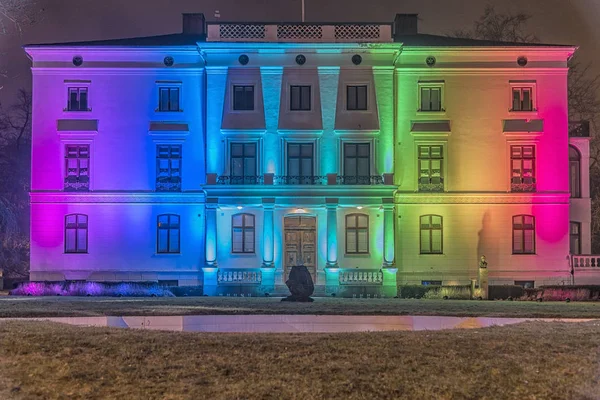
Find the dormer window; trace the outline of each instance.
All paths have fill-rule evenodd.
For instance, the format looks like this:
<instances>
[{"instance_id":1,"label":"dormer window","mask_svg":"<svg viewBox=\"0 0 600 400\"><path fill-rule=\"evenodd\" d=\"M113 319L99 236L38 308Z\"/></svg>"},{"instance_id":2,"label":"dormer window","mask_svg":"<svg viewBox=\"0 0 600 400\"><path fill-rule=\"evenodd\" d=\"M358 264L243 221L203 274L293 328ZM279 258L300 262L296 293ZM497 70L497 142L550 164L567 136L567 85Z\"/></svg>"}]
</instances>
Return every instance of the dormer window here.
<instances>
[{"instance_id":1,"label":"dormer window","mask_svg":"<svg viewBox=\"0 0 600 400\"><path fill-rule=\"evenodd\" d=\"M233 85L233 111L253 111L255 106L254 103L254 86L248 85Z\"/></svg>"},{"instance_id":2,"label":"dormer window","mask_svg":"<svg viewBox=\"0 0 600 400\"><path fill-rule=\"evenodd\" d=\"M512 111L533 111L533 98L532 93L533 91L531 87L512 87Z\"/></svg>"},{"instance_id":3,"label":"dormer window","mask_svg":"<svg viewBox=\"0 0 600 400\"><path fill-rule=\"evenodd\" d=\"M311 111L311 86L305 85L302 86L296 85L290 87L290 111Z\"/></svg>"},{"instance_id":4,"label":"dormer window","mask_svg":"<svg viewBox=\"0 0 600 400\"><path fill-rule=\"evenodd\" d=\"M174 111L180 111L180 87L159 87L159 111L163 112Z\"/></svg>"},{"instance_id":5,"label":"dormer window","mask_svg":"<svg viewBox=\"0 0 600 400\"><path fill-rule=\"evenodd\" d=\"M443 102L444 88L444 83L439 81L434 82L419 82L419 96L418 112L441 112L445 111Z\"/></svg>"},{"instance_id":6,"label":"dormer window","mask_svg":"<svg viewBox=\"0 0 600 400\"><path fill-rule=\"evenodd\" d=\"M367 100L367 85L348 85L347 88L347 94L346 109L349 111L364 111L368 109Z\"/></svg>"},{"instance_id":7,"label":"dormer window","mask_svg":"<svg viewBox=\"0 0 600 400\"><path fill-rule=\"evenodd\" d=\"M67 111L89 111L88 104L88 87L68 87L68 102Z\"/></svg>"}]
</instances>

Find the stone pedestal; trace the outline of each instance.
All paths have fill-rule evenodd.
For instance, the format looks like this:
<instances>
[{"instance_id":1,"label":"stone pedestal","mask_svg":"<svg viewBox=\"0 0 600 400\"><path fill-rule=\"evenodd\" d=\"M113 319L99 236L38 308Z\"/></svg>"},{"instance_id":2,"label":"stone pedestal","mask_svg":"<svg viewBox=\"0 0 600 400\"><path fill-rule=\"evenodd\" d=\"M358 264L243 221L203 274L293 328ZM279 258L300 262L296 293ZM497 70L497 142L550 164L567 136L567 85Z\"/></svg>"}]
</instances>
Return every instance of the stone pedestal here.
<instances>
[{"instance_id":1,"label":"stone pedestal","mask_svg":"<svg viewBox=\"0 0 600 400\"><path fill-rule=\"evenodd\" d=\"M481 291L481 295L482 299L487 300L488 298L488 270L489 269L480 267L478 271L478 277L479 287Z\"/></svg>"},{"instance_id":2,"label":"stone pedestal","mask_svg":"<svg viewBox=\"0 0 600 400\"><path fill-rule=\"evenodd\" d=\"M314 291L314 284L311 276L306 266L293 266L286 284L290 291L291 295L286 298L283 298L282 301L311 302L314 300L310 297Z\"/></svg>"}]
</instances>

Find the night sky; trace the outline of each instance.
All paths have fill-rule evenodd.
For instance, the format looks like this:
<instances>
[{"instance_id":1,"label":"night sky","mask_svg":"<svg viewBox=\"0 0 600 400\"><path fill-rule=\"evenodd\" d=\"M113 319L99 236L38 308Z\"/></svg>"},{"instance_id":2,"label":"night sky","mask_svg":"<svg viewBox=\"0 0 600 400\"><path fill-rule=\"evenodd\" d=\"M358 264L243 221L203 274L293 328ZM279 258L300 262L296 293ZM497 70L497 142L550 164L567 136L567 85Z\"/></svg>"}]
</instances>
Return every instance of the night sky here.
<instances>
[{"instance_id":1,"label":"night sky","mask_svg":"<svg viewBox=\"0 0 600 400\"><path fill-rule=\"evenodd\" d=\"M87 40L156 35L181 32L181 12L204 12L208 20L214 20L214 11L219 9L222 21L300 21L301 0L39 0L45 10L43 22L27 28L23 35L0 37L0 48L5 54L3 63L8 65L10 79L2 81L4 88L0 94L0 99L7 101L19 87L30 87L29 61L19 46L26 43L38 43ZM420 17L419 28L420 33L447 34L458 28L468 27L482 14L485 4L495 5L498 11L524 12L533 15L529 28L542 42L580 45L579 58L585 62L593 61L596 72L600 74L600 51L595 47L600 40L600 0L491 0L487 2L478 0L306 0L306 19L310 22L328 21L391 22L396 13L418 13Z\"/></svg>"}]
</instances>

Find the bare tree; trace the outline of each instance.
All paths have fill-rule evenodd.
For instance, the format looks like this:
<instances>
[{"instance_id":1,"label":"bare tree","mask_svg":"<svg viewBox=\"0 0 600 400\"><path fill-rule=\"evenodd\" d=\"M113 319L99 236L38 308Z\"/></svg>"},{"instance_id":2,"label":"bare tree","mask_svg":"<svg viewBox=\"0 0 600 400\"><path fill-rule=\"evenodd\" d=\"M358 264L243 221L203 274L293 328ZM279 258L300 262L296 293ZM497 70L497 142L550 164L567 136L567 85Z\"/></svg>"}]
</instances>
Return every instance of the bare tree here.
<instances>
[{"instance_id":1,"label":"bare tree","mask_svg":"<svg viewBox=\"0 0 600 400\"><path fill-rule=\"evenodd\" d=\"M526 25L533 16L522 13L515 14L509 13L504 14L497 13L494 6L487 5L482 16L478 20L473 23L472 29L463 29L455 31L451 36L466 38L478 39L502 42L514 42L535 43L539 41L535 35L526 32Z\"/></svg>"},{"instance_id":2,"label":"bare tree","mask_svg":"<svg viewBox=\"0 0 600 400\"><path fill-rule=\"evenodd\" d=\"M0 34L9 34L16 33L20 34L26 26L33 24L40 18L43 11L39 1L35 0L0 0Z\"/></svg>"}]
</instances>

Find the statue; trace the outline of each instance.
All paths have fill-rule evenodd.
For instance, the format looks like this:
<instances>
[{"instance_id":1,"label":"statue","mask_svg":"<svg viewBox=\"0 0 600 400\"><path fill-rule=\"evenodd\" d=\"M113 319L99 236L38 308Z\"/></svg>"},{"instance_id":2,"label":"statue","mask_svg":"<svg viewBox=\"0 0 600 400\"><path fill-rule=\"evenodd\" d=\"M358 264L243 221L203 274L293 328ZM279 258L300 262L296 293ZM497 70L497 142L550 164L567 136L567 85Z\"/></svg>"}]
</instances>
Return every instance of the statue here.
<instances>
[{"instance_id":1,"label":"statue","mask_svg":"<svg viewBox=\"0 0 600 400\"><path fill-rule=\"evenodd\" d=\"M299 259L299 265L292 267L290 274L286 283L287 286L290 291L291 295L281 300L282 301L305 302L310 302L315 301L310 297L314 291L314 284L309 271L300 258Z\"/></svg>"},{"instance_id":2,"label":"statue","mask_svg":"<svg viewBox=\"0 0 600 400\"><path fill-rule=\"evenodd\" d=\"M479 266L479 268L487 268L488 263L487 263L485 255L482 255L480 259Z\"/></svg>"},{"instance_id":3,"label":"statue","mask_svg":"<svg viewBox=\"0 0 600 400\"><path fill-rule=\"evenodd\" d=\"M487 266L488 266L485 255L482 255L479 262L479 269L478 273L479 287L482 291L481 298L487 300L488 298L488 270Z\"/></svg>"}]
</instances>

